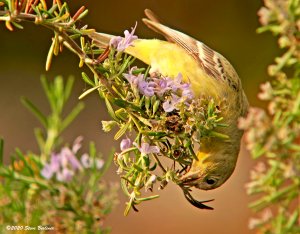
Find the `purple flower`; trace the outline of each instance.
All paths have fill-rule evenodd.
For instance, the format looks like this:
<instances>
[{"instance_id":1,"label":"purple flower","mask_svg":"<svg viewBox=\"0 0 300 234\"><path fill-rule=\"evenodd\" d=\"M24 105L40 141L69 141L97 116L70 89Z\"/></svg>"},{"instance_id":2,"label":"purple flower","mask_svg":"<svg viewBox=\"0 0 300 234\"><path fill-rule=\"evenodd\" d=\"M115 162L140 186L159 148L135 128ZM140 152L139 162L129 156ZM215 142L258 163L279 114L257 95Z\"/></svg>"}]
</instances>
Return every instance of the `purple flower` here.
<instances>
[{"instance_id":1,"label":"purple flower","mask_svg":"<svg viewBox=\"0 0 300 234\"><path fill-rule=\"evenodd\" d=\"M44 178L48 179L52 178L52 177L55 172L52 167L51 164L45 164L44 168L41 170L41 174Z\"/></svg>"},{"instance_id":2,"label":"purple flower","mask_svg":"<svg viewBox=\"0 0 300 234\"><path fill-rule=\"evenodd\" d=\"M54 173L58 172L58 171L60 167L60 156L56 154L52 154L50 163L46 163L44 167L41 171L41 174L44 178L49 179L53 176Z\"/></svg>"},{"instance_id":3,"label":"purple flower","mask_svg":"<svg viewBox=\"0 0 300 234\"><path fill-rule=\"evenodd\" d=\"M83 167L86 168L90 168L94 166L98 169L101 169L102 168L104 164L104 160L100 159L96 159L92 158L87 154L83 154L81 158L81 162Z\"/></svg>"},{"instance_id":4,"label":"purple flower","mask_svg":"<svg viewBox=\"0 0 300 234\"><path fill-rule=\"evenodd\" d=\"M102 159L96 159L95 163L96 161L96 167L97 169L101 169L102 168L104 164L104 160Z\"/></svg>"},{"instance_id":5,"label":"purple flower","mask_svg":"<svg viewBox=\"0 0 300 234\"><path fill-rule=\"evenodd\" d=\"M131 140L128 138L124 139L123 139L120 144L120 148L122 152L123 151L131 147Z\"/></svg>"},{"instance_id":6,"label":"purple flower","mask_svg":"<svg viewBox=\"0 0 300 234\"><path fill-rule=\"evenodd\" d=\"M175 91L177 91L177 89L181 89L182 87L182 74L180 73L179 72L176 78L174 78L172 86L172 90Z\"/></svg>"},{"instance_id":7,"label":"purple flower","mask_svg":"<svg viewBox=\"0 0 300 234\"><path fill-rule=\"evenodd\" d=\"M174 82L173 79L169 78L170 77L166 77L164 78L156 79L156 85L157 83L156 89L156 93L160 96L162 96L167 92L173 89L173 87L172 87Z\"/></svg>"},{"instance_id":8,"label":"purple flower","mask_svg":"<svg viewBox=\"0 0 300 234\"><path fill-rule=\"evenodd\" d=\"M134 142L133 144L138 148L141 153L141 154L145 155L151 153L159 153L160 151L159 147L157 146L151 146L147 143L141 143L141 147L138 146L137 143Z\"/></svg>"},{"instance_id":9,"label":"purple flower","mask_svg":"<svg viewBox=\"0 0 300 234\"><path fill-rule=\"evenodd\" d=\"M92 165L92 161L88 154L83 154L81 158L81 162L83 167L86 168L90 168Z\"/></svg>"},{"instance_id":10,"label":"purple flower","mask_svg":"<svg viewBox=\"0 0 300 234\"><path fill-rule=\"evenodd\" d=\"M123 52L127 47L132 46L132 42L138 38L134 33L136 29L137 25L137 23L136 22L134 29L133 27L131 33L127 30L124 31L124 38L119 36L111 38L110 45L116 48L117 50L118 51Z\"/></svg>"},{"instance_id":11,"label":"purple flower","mask_svg":"<svg viewBox=\"0 0 300 234\"><path fill-rule=\"evenodd\" d=\"M56 178L58 181L65 182L69 182L72 178L74 174L75 173L71 170L67 168L63 168L62 171L58 171L56 174Z\"/></svg>"},{"instance_id":12,"label":"purple flower","mask_svg":"<svg viewBox=\"0 0 300 234\"><path fill-rule=\"evenodd\" d=\"M133 72L136 68L137 67L134 67L130 69L129 73L124 73L123 76L127 79L130 84L138 89L140 93L146 96L153 96L156 85L156 83L152 81L148 82L144 79L144 75L142 74L134 75Z\"/></svg>"},{"instance_id":13,"label":"purple flower","mask_svg":"<svg viewBox=\"0 0 300 234\"><path fill-rule=\"evenodd\" d=\"M154 95L155 83L153 82L147 82L143 80L138 83L138 88L141 94L142 94L146 96L150 97Z\"/></svg>"},{"instance_id":14,"label":"purple flower","mask_svg":"<svg viewBox=\"0 0 300 234\"><path fill-rule=\"evenodd\" d=\"M62 164L64 167L70 164L72 168L76 170L77 169L82 169L82 167L79 161L76 157L74 153L69 148L65 147L61 150L61 152L60 157L61 155Z\"/></svg>"},{"instance_id":15,"label":"purple flower","mask_svg":"<svg viewBox=\"0 0 300 234\"><path fill-rule=\"evenodd\" d=\"M155 79L156 81L157 86L156 89L157 94L161 96L165 94L167 92L171 90L174 92L175 92L179 89L181 89L183 84L182 83L182 75L180 72L177 77L173 79L174 78L167 77Z\"/></svg>"},{"instance_id":16,"label":"purple flower","mask_svg":"<svg viewBox=\"0 0 300 234\"><path fill-rule=\"evenodd\" d=\"M182 88L182 93L181 95L187 99L190 100L194 98L194 94L192 90L191 91L191 87L190 83L184 83L183 85L182 83L181 90Z\"/></svg>"},{"instance_id":17,"label":"purple flower","mask_svg":"<svg viewBox=\"0 0 300 234\"><path fill-rule=\"evenodd\" d=\"M154 79L156 84L155 89L156 95L157 93L160 97L161 96L165 95L168 91L172 91L173 95L178 95L188 100L191 100L194 96L190 83L183 83L182 80L182 75L180 72L177 77L173 79L168 77L162 78L158 78ZM174 97L172 97L172 99L166 102L165 101L166 109L167 109L171 108L173 111L174 107ZM176 102L178 101L177 99Z\"/></svg>"},{"instance_id":18,"label":"purple flower","mask_svg":"<svg viewBox=\"0 0 300 234\"><path fill-rule=\"evenodd\" d=\"M82 170L82 167L80 163L73 152L68 148L64 147L59 154L52 154L51 157L50 163L46 163L44 167L41 171L41 175L45 178L47 179L51 179L54 175L55 174L58 181L70 181L73 175L75 170Z\"/></svg>"},{"instance_id":19,"label":"purple flower","mask_svg":"<svg viewBox=\"0 0 300 234\"><path fill-rule=\"evenodd\" d=\"M139 83L143 81L144 81L144 76L145 75L141 74L136 75L138 76L131 74L131 72L128 74L123 74L123 76L127 79L130 84L136 87L138 87Z\"/></svg>"},{"instance_id":20,"label":"purple flower","mask_svg":"<svg viewBox=\"0 0 300 234\"><path fill-rule=\"evenodd\" d=\"M82 145L83 138L82 136L78 136L74 141L72 148L72 152L75 154L78 152Z\"/></svg>"},{"instance_id":21,"label":"purple flower","mask_svg":"<svg viewBox=\"0 0 300 234\"><path fill-rule=\"evenodd\" d=\"M81 158L81 162L77 159L76 154L79 150L81 146L82 137L78 137L74 142L72 147L72 151L69 147L63 147L59 153L53 154L51 156L50 162L45 164L43 169L41 171L41 175L47 179L51 179L54 175L58 181L69 182L73 177L76 171L80 170L81 171L85 168L91 168L93 165L98 169L102 168L104 164L104 161L100 159L91 159L88 154L83 154Z\"/></svg>"},{"instance_id":22,"label":"purple flower","mask_svg":"<svg viewBox=\"0 0 300 234\"><path fill-rule=\"evenodd\" d=\"M172 94L171 99L166 100L163 104L163 108L165 112L171 112L175 109L177 109L176 106L180 101L181 99L179 96Z\"/></svg>"}]
</instances>

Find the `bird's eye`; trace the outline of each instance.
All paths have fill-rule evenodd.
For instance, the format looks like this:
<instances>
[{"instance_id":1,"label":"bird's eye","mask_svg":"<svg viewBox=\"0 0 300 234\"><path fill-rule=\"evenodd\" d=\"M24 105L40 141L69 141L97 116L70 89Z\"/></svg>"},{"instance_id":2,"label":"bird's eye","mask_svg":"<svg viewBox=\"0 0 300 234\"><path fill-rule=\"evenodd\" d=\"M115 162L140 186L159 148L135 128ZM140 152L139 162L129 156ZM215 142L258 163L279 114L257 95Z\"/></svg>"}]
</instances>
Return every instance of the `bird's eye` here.
<instances>
[{"instance_id":1,"label":"bird's eye","mask_svg":"<svg viewBox=\"0 0 300 234\"><path fill-rule=\"evenodd\" d=\"M210 185L211 185L215 184L216 180L209 178L207 180L206 178L206 183Z\"/></svg>"}]
</instances>

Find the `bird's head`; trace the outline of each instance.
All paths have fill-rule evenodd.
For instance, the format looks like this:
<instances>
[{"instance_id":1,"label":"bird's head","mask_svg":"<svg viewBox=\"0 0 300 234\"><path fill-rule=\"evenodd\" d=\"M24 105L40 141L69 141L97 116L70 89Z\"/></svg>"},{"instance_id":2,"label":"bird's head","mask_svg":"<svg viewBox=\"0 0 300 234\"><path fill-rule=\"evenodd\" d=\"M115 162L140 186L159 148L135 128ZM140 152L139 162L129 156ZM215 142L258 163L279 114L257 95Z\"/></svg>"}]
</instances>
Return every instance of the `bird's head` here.
<instances>
[{"instance_id":1,"label":"bird's head","mask_svg":"<svg viewBox=\"0 0 300 234\"><path fill-rule=\"evenodd\" d=\"M194 160L191 167L189 171L180 178L180 185L186 187L194 187L203 190L209 190L214 189L220 186L230 177L234 170L236 162L237 155L235 155L223 152L211 153L198 152L197 156L198 160Z\"/></svg>"}]
</instances>

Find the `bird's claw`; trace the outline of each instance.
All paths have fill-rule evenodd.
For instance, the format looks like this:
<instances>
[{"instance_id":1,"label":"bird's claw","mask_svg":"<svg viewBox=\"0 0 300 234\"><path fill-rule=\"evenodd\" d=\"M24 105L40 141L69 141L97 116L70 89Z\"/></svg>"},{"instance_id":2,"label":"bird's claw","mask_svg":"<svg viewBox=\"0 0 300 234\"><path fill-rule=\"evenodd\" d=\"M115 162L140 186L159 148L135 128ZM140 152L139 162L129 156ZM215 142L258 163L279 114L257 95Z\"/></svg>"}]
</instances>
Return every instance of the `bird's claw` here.
<instances>
[{"instance_id":1,"label":"bird's claw","mask_svg":"<svg viewBox=\"0 0 300 234\"><path fill-rule=\"evenodd\" d=\"M185 198L189 201L189 203L198 208L201 209L213 210L213 208L202 203L206 203L215 200L213 199L202 201L198 201L193 198L189 191L191 190L185 190L183 189L184 194Z\"/></svg>"}]
</instances>

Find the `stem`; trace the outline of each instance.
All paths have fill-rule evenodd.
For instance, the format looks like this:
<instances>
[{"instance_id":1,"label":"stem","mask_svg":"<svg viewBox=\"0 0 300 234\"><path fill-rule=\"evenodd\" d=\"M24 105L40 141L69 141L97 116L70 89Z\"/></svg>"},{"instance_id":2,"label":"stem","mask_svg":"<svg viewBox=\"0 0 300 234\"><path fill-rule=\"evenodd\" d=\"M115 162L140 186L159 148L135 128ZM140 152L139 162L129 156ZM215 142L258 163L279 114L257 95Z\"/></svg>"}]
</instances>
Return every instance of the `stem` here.
<instances>
[{"instance_id":1,"label":"stem","mask_svg":"<svg viewBox=\"0 0 300 234\"><path fill-rule=\"evenodd\" d=\"M116 97L116 94L105 79L98 74L95 70L92 65L94 65L98 63L97 61L90 58L78 45L66 32L67 31L74 31L73 27L72 29L67 23L63 26L59 23L50 23L46 22L43 18L36 16L35 15L26 13L12 14L8 11L0 11L0 20L10 20L33 22L37 24L41 25L57 33L62 39L66 44L65 45L69 50L78 55L78 56L87 66L93 73L97 78L103 86L105 86L112 96ZM10 14L9 16L5 16L3 15L8 15L6 14Z\"/></svg>"},{"instance_id":2,"label":"stem","mask_svg":"<svg viewBox=\"0 0 300 234\"><path fill-rule=\"evenodd\" d=\"M91 70L94 75L95 76L96 76L99 81L109 92L113 97L116 97L116 93L115 92L108 83L106 79L102 79L104 78L100 76L95 70L91 64L87 63L86 62L87 67Z\"/></svg>"},{"instance_id":3,"label":"stem","mask_svg":"<svg viewBox=\"0 0 300 234\"><path fill-rule=\"evenodd\" d=\"M164 173L166 173L167 172L163 166L158 158L154 153L153 155L154 159L155 159L159 166L161 168Z\"/></svg>"}]
</instances>

